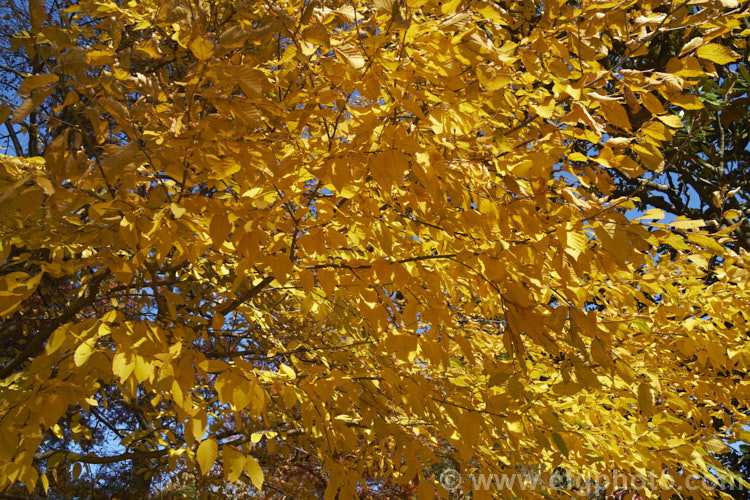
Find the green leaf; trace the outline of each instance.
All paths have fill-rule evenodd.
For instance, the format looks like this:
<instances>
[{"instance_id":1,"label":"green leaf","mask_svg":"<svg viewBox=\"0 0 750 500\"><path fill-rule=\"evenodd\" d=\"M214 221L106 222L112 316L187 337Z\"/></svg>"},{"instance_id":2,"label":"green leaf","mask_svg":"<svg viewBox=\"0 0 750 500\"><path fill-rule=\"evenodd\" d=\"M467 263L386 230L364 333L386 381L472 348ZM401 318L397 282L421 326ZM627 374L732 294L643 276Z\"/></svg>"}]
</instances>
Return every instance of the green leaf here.
<instances>
[{"instance_id":1,"label":"green leaf","mask_svg":"<svg viewBox=\"0 0 750 500\"><path fill-rule=\"evenodd\" d=\"M560 452L564 454L567 458L569 451L568 447L565 441L562 436L558 433L552 433L551 435L553 442Z\"/></svg>"}]
</instances>

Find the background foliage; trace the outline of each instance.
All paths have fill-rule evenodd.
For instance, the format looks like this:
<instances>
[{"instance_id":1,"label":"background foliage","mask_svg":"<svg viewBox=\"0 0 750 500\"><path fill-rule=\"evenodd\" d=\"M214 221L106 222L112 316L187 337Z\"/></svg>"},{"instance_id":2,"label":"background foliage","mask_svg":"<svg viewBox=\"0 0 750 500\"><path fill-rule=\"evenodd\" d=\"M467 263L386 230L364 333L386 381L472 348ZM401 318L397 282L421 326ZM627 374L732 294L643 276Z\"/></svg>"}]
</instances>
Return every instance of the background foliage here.
<instances>
[{"instance_id":1,"label":"background foliage","mask_svg":"<svg viewBox=\"0 0 750 500\"><path fill-rule=\"evenodd\" d=\"M745 227L747 140L747 3L733 0L538 2L430 1L118 2L84 0L70 4L31 2L28 11L12 2L4 5L13 22L3 25L2 114L10 153L0 161L0 320L0 488L78 497L114 494L139 499L158 489L163 498L201 491L232 497L253 493L300 498L449 497L437 477L449 465L463 474L468 489L471 475L533 466L591 476L608 471L671 473L676 484L654 494L675 494L687 475L713 478L730 473L718 458L730 442L747 441L748 299ZM475 499L499 494L475 490Z\"/></svg>"}]
</instances>

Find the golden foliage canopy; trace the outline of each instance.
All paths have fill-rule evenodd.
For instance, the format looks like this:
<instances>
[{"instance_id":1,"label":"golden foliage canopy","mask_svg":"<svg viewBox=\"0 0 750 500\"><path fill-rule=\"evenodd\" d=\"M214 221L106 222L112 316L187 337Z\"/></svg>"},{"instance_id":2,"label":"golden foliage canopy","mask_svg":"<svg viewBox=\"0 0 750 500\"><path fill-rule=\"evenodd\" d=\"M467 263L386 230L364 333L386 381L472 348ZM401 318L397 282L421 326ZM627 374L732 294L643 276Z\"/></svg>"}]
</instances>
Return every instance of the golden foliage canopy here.
<instances>
[{"instance_id":1,"label":"golden foliage canopy","mask_svg":"<svg viewBox=\"0 0 750 500\"><path fill-rule=\"evenodd\" d=\"M16 44L47 65L24 80L12 121L20 123L51 99L59 99L48 119L55 136L40 158L2 158L0 165L2 268L0 279L0 489L17 482L47 489L53 469L134 459L148 459L150 475L188 469L226 483L238 481L303 498L321 487L293 472L299 454L325 474L325 498L369 497L371 480L414 486L419 498L448 497L429 468L448 455L461 473L498 472L526 463L578 473L672 471L678 483L690 474L707 477L724 470L713 456L733 441L746 440L749 367L747 257L722 245L731 228L710 235L698 220L665 221L657 210L636 220L624 214L633 202L613 197L604 166L635 176L665 166L660 148L682 124L669 105L700 106L686 90L744 49L736 0L529 1L434 0L187 2L82 0L66 12L67 26L48 23L37 12L34 33L20 34ZM139 424L120 431L119 449L55 448L55 436L82 443L94 436L84 416L114 410L116 404L139 416ZM658 33L680 33L684 49L661 69L640 65ZM70 297L54 293L62 281L72 285Z\"/></svg>"}]
</instances>

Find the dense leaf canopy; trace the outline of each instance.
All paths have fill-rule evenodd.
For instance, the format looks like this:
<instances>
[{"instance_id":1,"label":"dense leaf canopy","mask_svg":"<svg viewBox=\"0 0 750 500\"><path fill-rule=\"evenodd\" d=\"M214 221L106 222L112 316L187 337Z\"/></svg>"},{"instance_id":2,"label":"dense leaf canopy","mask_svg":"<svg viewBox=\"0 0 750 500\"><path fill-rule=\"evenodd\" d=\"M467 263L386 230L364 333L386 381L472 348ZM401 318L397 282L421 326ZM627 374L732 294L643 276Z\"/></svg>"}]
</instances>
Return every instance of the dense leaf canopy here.
<instances>
[{"instance_id":1,"label":"dense leaf canopy","mask_svg":"<svg viewBox=\"0 0 750 500\"><path fill-rule=\"evenodd\" d=\"M682 217L667 223L659 208L632 216L639 190L616 191L611 171L628 180L660 174L667 165L662 152L684 128L673 106L691 110L704 106L693 90L746 53L745 4L732 0L513 1L435 0L188 2L82 0L59 12L32 1L29 31L18 34L12 43L37 65L17 89L21 104L0 108L9 125L44 128L45 140L31 156L0 156L0 321L0 488L56 489L69 479L128 462L132 498L185 472L216 494L234 498L243 487L294 498L449 497L438 472L449 462L471 488L471 474L501 472L528 465L589 476L609 471L670 473L674 481L653 494L672 494L690 476L714 477L726 471L713 455L750 436L746 430L750 367L748 255L729 240L743 214L721 210L721 229ZM473 491L474 498L500 496L501 491ZM658 52L666 38L677 50Z\"/></svg>"}]
</instances>

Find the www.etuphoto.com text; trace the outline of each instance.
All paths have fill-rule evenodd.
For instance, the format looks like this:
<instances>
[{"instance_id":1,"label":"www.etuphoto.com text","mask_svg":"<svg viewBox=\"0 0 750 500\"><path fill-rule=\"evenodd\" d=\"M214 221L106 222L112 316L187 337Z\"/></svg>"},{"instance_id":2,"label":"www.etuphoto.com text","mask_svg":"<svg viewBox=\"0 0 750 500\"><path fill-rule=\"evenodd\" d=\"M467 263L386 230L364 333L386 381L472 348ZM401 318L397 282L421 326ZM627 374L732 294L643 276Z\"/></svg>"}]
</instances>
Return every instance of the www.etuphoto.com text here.
<instances>
[{"instance_id":1,"label":"www.etuphoto.com text","mask_svg":"<svg viewBox=\"0 0 750 500\"><path fill-rule=\"evenodd\" d=\"M748 485L735 481L726 481L716 477L713 483L695 476L664 473L628 474L617 471L603 473L593 476L573 475L557 471L547 475L537 471L498 473L477 473L466 476L453 469L445 469L439 476L440 485L453 492L466 490L483 491L491 490L496 491L533 491L554 490L571 492L589 496L593 491L640 491L646 488L652 492L662 490L674 490L680 492L696 491L700 489L730 491L746 489Z\"/></svg>"}]
</instances>

